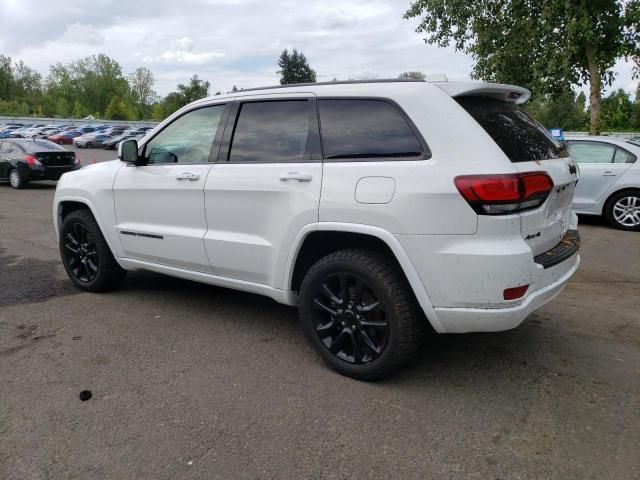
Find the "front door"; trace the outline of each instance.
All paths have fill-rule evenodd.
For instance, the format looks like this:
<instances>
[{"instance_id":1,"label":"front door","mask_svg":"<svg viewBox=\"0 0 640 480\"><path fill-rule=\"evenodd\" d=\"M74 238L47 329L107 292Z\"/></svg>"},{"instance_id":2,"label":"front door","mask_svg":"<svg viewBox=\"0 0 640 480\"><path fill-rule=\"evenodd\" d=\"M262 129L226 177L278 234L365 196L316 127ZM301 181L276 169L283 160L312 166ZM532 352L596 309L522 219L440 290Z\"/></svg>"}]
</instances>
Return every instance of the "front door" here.
<instances>
[{"instance_id":1,"label":"front door","mask_svg":"<svg viewBox=\"0 0 640 480\"><path fill-rule=\"evenodd\" d=\"M322 177L322 168L317 115L314 95L299 95L256 97L236 103L230 115L218 161L211 170L205 188L205 199L208 230L204 240L214 274L283 289L283 266L295 238L301 228L317 221Z\"/></svg>"},{"instance_id":2,"label":"front door","mask_svg":"<svg viewBox=\"0 0 640 480\"><path fill-rule=\"evenodd\" d=\"M635 157L627 151L610 143L591 141L572 141L567 142L567 148L572 158L579 164L580 172L580 178L575 190L573 205L575 210L587 209L596 204L610 188L631 165Z\"/></svg>"},{"instance_id":3,"label":"front door","mask_svg":"<svg viewBox=\"0 0 640 480\"><path fill-rule=\"evenodd\" d=\"M141 147L143 166L126 165L119 170L114 183L114 196L118 230L126 257L202 272L211 272L211 267L204 247L203 238L207 229L204 206L204 185L212 165L209 161L213 150L215 157L219 148L221 131L224 127L225 105L213 105L190 110L174 120Z\"/></svg>"}]
</instances>

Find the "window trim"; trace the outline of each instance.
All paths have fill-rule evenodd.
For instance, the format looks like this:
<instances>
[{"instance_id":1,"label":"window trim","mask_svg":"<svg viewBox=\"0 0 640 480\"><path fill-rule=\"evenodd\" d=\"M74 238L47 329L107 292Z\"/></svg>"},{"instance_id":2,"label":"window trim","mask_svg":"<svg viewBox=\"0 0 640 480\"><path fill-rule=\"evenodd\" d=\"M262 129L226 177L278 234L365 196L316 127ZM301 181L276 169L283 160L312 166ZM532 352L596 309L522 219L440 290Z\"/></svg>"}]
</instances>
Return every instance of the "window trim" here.
<instances>
[{"instance_id":1,"label":"window trim","mask_svg":"<svg viewBox=\"0 0 640 480\"><path fill-rule=\"evenodd\" d=\"M600 140L587 140L571 139L565 141L567 147L567 151L570 144L574 143L587 144L599 144L615 148L610 162L578 162L576 159L576 163L580 164L599 165L606 165L619 164L623 165L628 164L630 165L635 163L637 160L637 156L633 153L626 149L616 144ZM615 157L618 150L622 150L630 155L634 158L633 162L615 162Z\"/></svg>"},{"instance_id":2,"label":"window trim","mask_svg":"<svg viewBox=\"0 0 640 480\"><path fill-rule=\"evenodd\" d=\"M326 163L380 162L399 161L422 161L432 159L432 153L426 141L413 121L401 106L394 100L388 97L368 96L359 96L321 96L317 98L317 110L323 160ZM416 138L423 151L420 156L412 157L395 156L381 157L345 158L326 158L324 151L324 140L320 115L320 100L367 100L382 101L391 105L403 118Z\"/></svg>"},{"instance_id":3,"label":"window trim","mask_svg":"<svg viewBox=\"0 0 640 480\"><path fill-rule=\"evenodd\" d=\"M222 136L226 126L230 108L230 102L221 102L202 105L203 104L196 105L177 116L165 125L151 137L145 141L145 143L139 146L138 158L144 158L147 146L155 138L176 121L188 114L195 111L207 108L222 106L224 107L212 144L209 157L206 162L185 163L149 163L145 162L138 166L160 166L197 165L205 165L213 163L217 157L222 141ZM217 141L219 147L215 147Z\"/></svg>"},{"instance_id":4,"label":"window trim","mask_svg":"<svg viewBox=\"0 0 640 480\"><path fill-rule=\"evenodd\" d=\"M318 163L322 162L322 156L319 129L319 121L317 113L316 96L280 96L276 98L254 98L256 97L243 98L235 100L229 114L217 160L216 162L222 164L235 164L244 165L267 164L280 164L284 165L294 163ZM233 139L242 105L249 103L283 102L284 101L304 101L308 102L309 123L308 140L309 158L304 159L297 162L285 162L270 160L248 161L231 161L229 160Z\"/></svg>"}]
</instances>

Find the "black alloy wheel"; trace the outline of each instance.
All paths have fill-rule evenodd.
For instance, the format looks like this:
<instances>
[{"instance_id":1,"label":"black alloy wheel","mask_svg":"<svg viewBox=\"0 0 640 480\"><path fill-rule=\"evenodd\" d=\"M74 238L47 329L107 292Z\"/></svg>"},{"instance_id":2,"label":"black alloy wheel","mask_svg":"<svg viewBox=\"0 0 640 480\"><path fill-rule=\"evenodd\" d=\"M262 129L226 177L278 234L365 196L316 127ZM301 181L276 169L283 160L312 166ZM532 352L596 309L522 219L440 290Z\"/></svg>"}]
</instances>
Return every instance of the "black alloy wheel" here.
<instances>
[{"instance_id":1,"label":"black alloy wheel","mask_svg":"<svg viewBox=\"0 0 640 480\"><path fill-rule=\"evenodd\" d=\"M120 267L113 255L94 217L88 209L80 209L72 212L65 216L60 227L59 248L64 267L69 277L78 288L92 292L100 292L115 288L125 277L126 271Z\"/></svg>"},{"instance_id":2,"label":"black alloy wheel","mask_svg":"<svg viewBox=\"0 0 640 480\"><path fill-rule=\"evenodd\" d=\"M385 309L364 279L350 273L337 273L326 277L316 290L314 298L313 322L316 333L325 347L334 355L344 361L354 364L366 364L378 358L388 343L390 330Z\"/></svg>"},{"instance_id":3,"label":"black alloy wheel","mask_svg":"<svg viewBox=\"0 0 640 480\"><path fill-rule=\"evenodd\" d=\"M375 380L391 374L409 361L417 350L426 329L427 323L416 302L410 286L395 259L379 251L364 249L346 249L333 252L318 260L305 274L299 293L299 314L302 328L306 336L321 357L331 368L344 375L361 380Z\"/></svg>"},{"instance_id":4,"label":"black alloy wheel","mask_svg":"<svg viewBox=\"0 0 640 480\"><path fill-rule=\"evenodd\" d=\"M66 265L76 279L82 282L92 282L96 277L99 270L99 259L95 242L86 226L78 222L72 224L65 234L63 239Z\"/></svg>"}]
</instances>

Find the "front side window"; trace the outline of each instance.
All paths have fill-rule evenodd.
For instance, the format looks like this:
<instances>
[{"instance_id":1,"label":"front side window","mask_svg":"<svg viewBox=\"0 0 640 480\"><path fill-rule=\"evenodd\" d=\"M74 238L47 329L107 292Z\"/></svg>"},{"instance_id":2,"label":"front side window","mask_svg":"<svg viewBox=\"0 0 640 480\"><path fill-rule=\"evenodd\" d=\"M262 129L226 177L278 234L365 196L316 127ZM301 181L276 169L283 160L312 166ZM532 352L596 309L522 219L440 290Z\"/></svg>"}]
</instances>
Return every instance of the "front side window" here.
<instances>
[{"instance_id":1,"label":"front side window","mask_svg":"<svg viewBox=\"0 0 640 480\"><path fill-rule=\"evenodd\" d=\"M578 163L612 163L616 148L614 145L594 142L576 141L578 142L567 142L567 149L572 159Z\"/></svg>"},{"instance_id":2,"label":"front side window","mask_svg":"<svg viewBox=\"0 0 640 480\"><path fill-rule=\"evenodd\" d=\"M241 105L233 136L228 161L233 162L302 162L310 159L310 141L309 137L310 117L310 109L309 100L293 100L254 102L245 103Z\"/></svg>"},{"instance_id":3,"label":"front side window","mask_svg":"<svg viewBox=\"0 0 640 480\"><path fill-rule=\"evenodd\" d=\"M148 164L196 164L208 162L215 136L221 120L225 105L217 105L194 110L186 113L172 122L148 142L145 147L144 156Z\"/></svg>"},{"instance_id":4,"label":"front side window","mask_svg":"<svg viewBox=\"0 0 640 480\"><path fill-rule=\"evenodd\" d=\"M407 121L394 105L383 100L367 99L322 99L318 101L324 154L326 159L344 159L398 157L417 158L423 156L423 148L410 127Z\"/></svg>"}]
</instances>

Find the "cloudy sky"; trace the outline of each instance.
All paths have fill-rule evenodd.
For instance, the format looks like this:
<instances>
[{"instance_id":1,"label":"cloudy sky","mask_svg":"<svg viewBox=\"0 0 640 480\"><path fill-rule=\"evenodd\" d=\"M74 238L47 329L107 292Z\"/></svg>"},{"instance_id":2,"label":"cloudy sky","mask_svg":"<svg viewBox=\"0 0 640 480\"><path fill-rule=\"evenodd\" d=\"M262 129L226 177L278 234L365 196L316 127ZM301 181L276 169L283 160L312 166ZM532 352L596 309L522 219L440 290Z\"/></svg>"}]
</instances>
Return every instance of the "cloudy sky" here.
<instances>
[{"instance_id":1,"label":"cloudy sky","mask_svg":"<svg viewBox=\"0 0 640 480\"><path fill-rule=\"evenodd\" d=\"M92 54L104 53L116 59L127 73L144 64L156 74L156 90L164 95L195 74L211 82L212 92L229 90L234 84L242 88L278 84L277 59L283 48L296 48L304 52L318 75L318 80L396 77L401 71L418 70L428 73L446 73L453 79L466 79L474 62L462 53L425 45L420 35L414 32L418 21L405 21L402 16L410 0L89 0L65 0L58 2L47 0L0 0L0 53L19 59L45 74L52 63L69 61ZM616 68L619 73L615 87L632 91L631 66L620 61Z\"/></svg>"}]
</instances>

